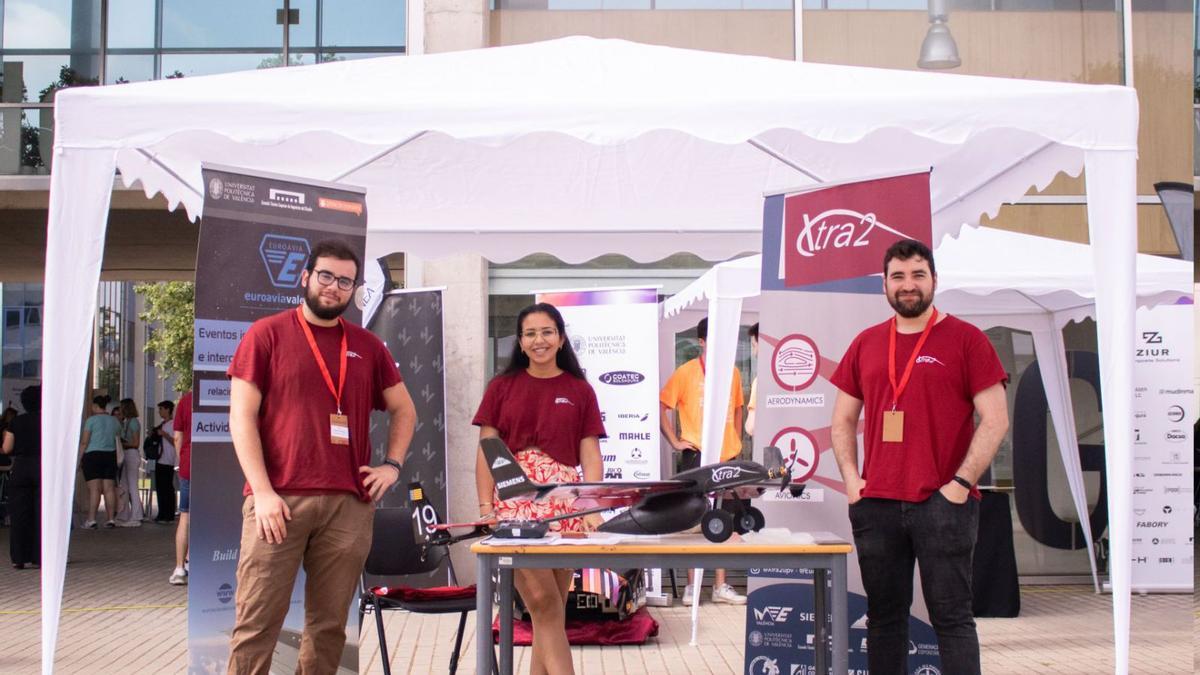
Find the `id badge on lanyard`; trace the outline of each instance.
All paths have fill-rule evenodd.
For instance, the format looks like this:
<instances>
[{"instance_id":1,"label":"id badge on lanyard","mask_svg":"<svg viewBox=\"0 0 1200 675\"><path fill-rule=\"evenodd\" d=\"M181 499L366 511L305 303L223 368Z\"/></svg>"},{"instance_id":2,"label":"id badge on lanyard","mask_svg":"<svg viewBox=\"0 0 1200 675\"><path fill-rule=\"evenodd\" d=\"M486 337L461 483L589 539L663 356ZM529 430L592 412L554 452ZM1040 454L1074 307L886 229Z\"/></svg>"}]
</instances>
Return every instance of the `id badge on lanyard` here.
<instances>
[{"instance_id":1,"label":"id badge on lanyard","mask_svg":"<svg viewBox=\"0 0 1200 675\"><path fill-rule=\"evenodd\" d=\"M882 442L901 443L904 439L904 410L897 410L897 405L901 394L908 384L913 368L923 346L938 318L938 312L935 307L919 339L910 356L904 372L898 384L895 373L896 351L896 338L897 330L895 317L891 321L889 336L888 374L893 393L892 408L883 412L882 429Z\"/></svg>"},{"instance_id":2,"label":"id badge on lanyard","mask_svg":"<svg viewBox=\"0 0 1200 675\"><path fill-rule=\"evenodd\" d=\"M341 410L341 401L346 375L348 350L346 332L346 328L343 321L339 318L339 324L342 329L339 363L339 381L335 388L328 368L305 318L301 307L297 307L297 316L317 364L329 391L333 396L336 408L336 413L330 413L330 442L334 445L350 445L350 432L348 418Z\"/></svg>"}]
</instances>

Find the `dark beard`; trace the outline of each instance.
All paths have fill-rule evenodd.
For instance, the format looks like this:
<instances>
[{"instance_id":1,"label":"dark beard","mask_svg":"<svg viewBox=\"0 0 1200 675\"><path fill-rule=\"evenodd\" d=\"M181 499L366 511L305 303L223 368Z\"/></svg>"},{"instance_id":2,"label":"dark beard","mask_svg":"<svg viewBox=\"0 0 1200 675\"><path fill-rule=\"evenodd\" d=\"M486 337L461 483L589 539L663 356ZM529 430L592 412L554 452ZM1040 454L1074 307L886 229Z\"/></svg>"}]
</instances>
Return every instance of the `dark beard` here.
<instances>
[{"instance_id":1,"label":"dark beard","mask_svg":"<svg viewBox=\"0 0 1200 675\"><path fill-rule=\"evenodd\" d=\"M315 296L310 289L306 289L305 302L311 313L322 320L332 320L338 318L345 312L349 305L350 299L339 306L329 307L324 307L320 305L320 293L319 288Z\"/></svg>"},{"instance_id":2,"label":"dark beard","mask_svg":"<svg viewBox=\"0 0 1200 675\"><path fill-rule=\"evenodd\" d=\"M932 305L933 297L926 297L922 295L921 299L914 304L909 305L901 302L898 297L889 297L888 300L893 309L902 317L907 318L916 318L922 315Z\"/></svg>"}]
</instances>

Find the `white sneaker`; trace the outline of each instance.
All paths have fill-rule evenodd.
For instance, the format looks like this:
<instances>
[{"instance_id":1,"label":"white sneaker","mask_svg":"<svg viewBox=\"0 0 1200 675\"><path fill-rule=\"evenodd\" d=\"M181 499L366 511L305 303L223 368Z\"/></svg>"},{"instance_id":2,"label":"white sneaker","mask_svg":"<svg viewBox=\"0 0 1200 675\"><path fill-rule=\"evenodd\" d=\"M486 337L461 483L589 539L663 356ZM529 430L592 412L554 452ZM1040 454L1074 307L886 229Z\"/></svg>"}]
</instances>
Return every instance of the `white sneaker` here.
<instances>
[{"instance_id":1,"label":"white sneaker","mask_svg":"<svg viewBox=\"0 0 1200 675\"><path fill-rule=\"evenodd\" d=\"M169 583L172 585L187 585L187 574L182 568L175 568L169 579Z\"/></svg>"},{"instance_id":2,"label":"white sneaker","mask_svg":"<svg viewBox=\"0 0 1200 675\"><path fill-rule=\"evenodd\" d=\"M97 529L97 522L93 520L85 520L82 526L85 529Z\"/></svg>"},{"instance_id":3,"label":"white sneaker","mask_svg":"<svg viewBox=\"0 0 1200 675\"><path fill-rule=\"evenodd\" d=\"M141 527L142 523L137 520L120 520L116 522L116 526L124 528L132 528Z\"/></svg>"},{"instance_id":4,"label":"white sneaker","mask_svg":"<svg viewBox=\"0 0 1200 675\"><path fill-rule=\"evenodd\" d=\"M693 593L694 589L692 584L687 584L684 593L682 597L683 605L686 606L691 606L693 603L694 595Z\"/></svg>"},{"instance_id":5,"label":"white sneaker","mask_svg":"<svg viewBox=\"0 0 1200 675\"><path fill-rule=\"evenodd\" d=\"M742 605L746 604L746 596L738 593L728 584L723 584L713 589L712 596L713 603L721 603L737 605Z\"/></svg>"}]
</instances>

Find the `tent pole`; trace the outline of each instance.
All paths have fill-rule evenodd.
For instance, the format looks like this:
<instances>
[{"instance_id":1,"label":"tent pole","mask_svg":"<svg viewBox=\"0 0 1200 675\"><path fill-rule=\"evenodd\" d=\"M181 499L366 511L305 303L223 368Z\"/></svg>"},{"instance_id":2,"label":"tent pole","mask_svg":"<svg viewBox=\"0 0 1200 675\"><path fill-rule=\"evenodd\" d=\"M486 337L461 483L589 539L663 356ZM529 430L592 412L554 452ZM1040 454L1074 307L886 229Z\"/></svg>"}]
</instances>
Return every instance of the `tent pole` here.
<instances>
[{"instance_id":1,"label":"tent pole","mask_svg":"<svg viewBox=\"0 0 1200 675\"><path fill-rule=\"evenodd\" d=\"M340 173L329 179L329 182L336 182L340 181L349 175L375 162L376 161L425 135L429 131L420 131L391 146L362 162L341 173Z\"/></svg>"},{"instance_id":2,"label":"tent pole","mask_svg":"<svg viewBox=\"0 0 1200 675\"><path fill-rule=\"evenodd\" d=\"M187 181L180 176L172 169L166 165L155 156L143 148L137 148L137 152L141 154L145 157L152 163L158 166L169 175L177 180L181 184L198 196L203 197L203 193L198 190Z\"/></svg>"},{"instance_id":3,"label":"tent pole","mask_svg":"<svg viewBox=\"0 0 1200 675\"><path fill-rule=\"evenodd\" d=\"M746 141L748 144L780 162L808 177L818 183L824 183L826 180L815 174L805 169L796 163L786 158L777 152L756 139L752 138Z\"/></svg>"},{"instance_id":4,"label":"tent pole","mask_svg":"<svg viewBox=\"0 0 1200 675\"><path fill-rule=\"evenodd\" d=\"M950 207L964 200L990 183L1032 158L1056 144L1054 141L1048 141L1031 152L1016 159L998 172L960 194L952 200L939 206L933 211L932 215L935 216Z\"/></svg>"}]
</instances>

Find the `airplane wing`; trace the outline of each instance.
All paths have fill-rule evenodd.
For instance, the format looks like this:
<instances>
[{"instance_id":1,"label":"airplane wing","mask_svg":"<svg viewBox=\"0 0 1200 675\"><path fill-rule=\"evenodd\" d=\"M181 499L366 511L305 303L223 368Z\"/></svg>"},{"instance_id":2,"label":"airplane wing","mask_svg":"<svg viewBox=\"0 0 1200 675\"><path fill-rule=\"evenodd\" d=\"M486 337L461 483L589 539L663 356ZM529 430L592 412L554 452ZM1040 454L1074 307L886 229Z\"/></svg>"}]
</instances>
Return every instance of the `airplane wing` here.
<instances>
[{"instance_id":1,"label":"airplane wing","mask_svg":"<svg viewBox=\"0 0 1200 675\"><path fill-rule=\"evenodd\" d=\"M685 490L694 486L696 482L687 480L662 480L658 481L635 481L589 482L551 484L543 485L538 491L535 499L540 500L549 498L568 499L584 499L612 508L629 505L653 494Z\"/></svg>"}]
</instances>

